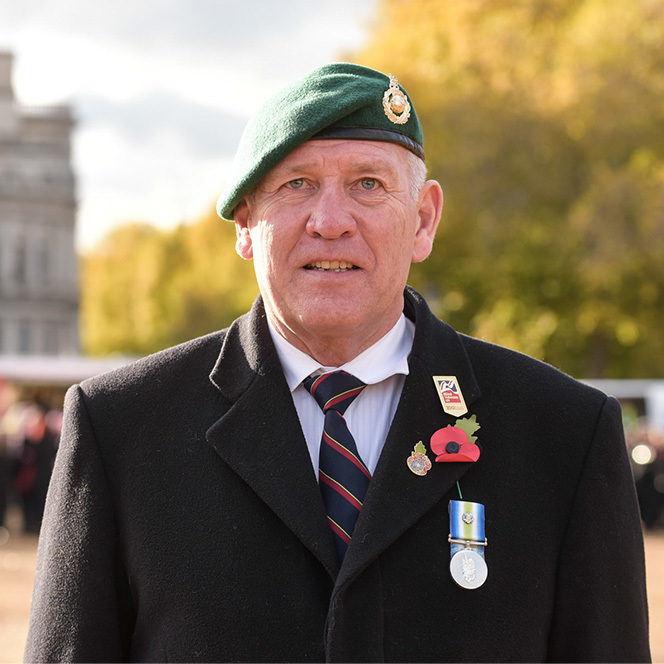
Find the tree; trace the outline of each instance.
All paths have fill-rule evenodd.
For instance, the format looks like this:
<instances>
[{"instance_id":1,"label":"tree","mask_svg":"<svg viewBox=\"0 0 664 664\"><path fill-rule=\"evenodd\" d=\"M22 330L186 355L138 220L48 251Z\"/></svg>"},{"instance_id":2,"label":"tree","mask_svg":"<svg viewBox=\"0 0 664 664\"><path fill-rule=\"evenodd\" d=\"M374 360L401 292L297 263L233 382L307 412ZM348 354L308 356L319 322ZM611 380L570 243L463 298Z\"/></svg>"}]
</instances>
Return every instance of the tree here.
<instances>
[{"instance_id":1,"label":"tree","mask_svg":"<svg viewBox=\"0 0 664 664\"><path fill-rule=\"evenodd\" d=\"M413 269L410 280L430 297L437 313L462 330L531 353L581 377L664 376L664 352L660 340L664 319L664 8L661 0L469 0L456 3L427 0L382 0L369 43L353 60L395 74L414 97L424 129L429 174L442 182L446 195L443 220L432 258Z\"/></svg>"},{"instance_id":2,"label":"tree","mask_svg":"<svg viewBox=\"0 0 664 664\"><path fill-rule=\"evenodd\" d=\"M182 225L171 231L162 231L145 224L126 224L113 231L99 246L82 257L82 342L87 353L100 355L116 352L146 354L226 326L249 308L257 292L252 265L241 260L234 252L235 231L233 225L223 221L212 210L195 224Z\"/></svg>"}]
</instances>

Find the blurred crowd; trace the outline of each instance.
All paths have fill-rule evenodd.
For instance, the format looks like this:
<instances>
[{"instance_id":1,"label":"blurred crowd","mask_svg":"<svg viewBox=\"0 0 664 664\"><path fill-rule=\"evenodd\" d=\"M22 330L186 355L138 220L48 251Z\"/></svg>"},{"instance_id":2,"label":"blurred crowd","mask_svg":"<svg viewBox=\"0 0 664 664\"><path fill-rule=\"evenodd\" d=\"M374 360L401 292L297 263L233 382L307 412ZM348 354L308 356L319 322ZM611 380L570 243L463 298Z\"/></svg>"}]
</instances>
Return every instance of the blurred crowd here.
<instances>
[{"instance_id":1,"label":"blurred crowd","mask_svg":"<svg viewBox=\"0 0 664 664\"><path fill-rule=\"evenodd\" d=\"M44 510L45 500L62 428L62 411L29 401L22 401L11 405L3 413L0 409L0 528L6 526L7 511L10 506L16 506L22 515L23 532L35 534L39 532ZM646 530L664 528L664 432L652 428L645 417L639 415L627 404L623 404L624 420L628 451L633 471L643 524Z\"/></svg>"},{"instance_id":2,"label":"blurred crowd","mask_svg":"<svg viewBox=\"0 0 664 664\"><path fill-rule=\"evenodd\" d=\"M41 525L48 486L52 471L59 440L62 423L62 411L50 409L42 404L24 401L10 405L4 413L0 415L0 528L5 527L8 510L14 504L22 514L22 528L25 533L38 534Z\"/></svg>"}]
</instances>

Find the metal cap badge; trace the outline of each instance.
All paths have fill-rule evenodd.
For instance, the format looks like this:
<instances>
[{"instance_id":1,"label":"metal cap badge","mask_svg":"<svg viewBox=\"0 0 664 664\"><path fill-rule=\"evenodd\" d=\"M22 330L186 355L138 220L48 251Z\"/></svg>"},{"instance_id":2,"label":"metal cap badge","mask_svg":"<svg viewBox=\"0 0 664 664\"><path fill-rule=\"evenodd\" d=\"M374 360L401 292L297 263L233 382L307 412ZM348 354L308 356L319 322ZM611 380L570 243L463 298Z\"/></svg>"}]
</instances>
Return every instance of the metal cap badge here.
<instances>
[{"instance_id":1,"label":"metal cap badge","mask_svg":"<svg viewBox=\"0 0 664 664\"><path fill-rule=\"evenodd\" d=\"M411 107L406 96L399 87L397 78L389 73L390 84L383 97L383 105L386 115L391 122L401 125L406 123L410 116Z\"/></svg>"}]
</instances>

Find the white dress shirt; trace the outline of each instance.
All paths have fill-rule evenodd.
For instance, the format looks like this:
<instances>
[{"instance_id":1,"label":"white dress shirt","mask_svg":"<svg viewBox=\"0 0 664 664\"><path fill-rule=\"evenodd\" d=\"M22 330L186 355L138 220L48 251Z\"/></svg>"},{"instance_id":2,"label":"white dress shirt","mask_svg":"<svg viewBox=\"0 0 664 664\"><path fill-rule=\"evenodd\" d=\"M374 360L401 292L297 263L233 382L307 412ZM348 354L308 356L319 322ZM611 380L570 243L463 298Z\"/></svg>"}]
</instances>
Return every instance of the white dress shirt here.
<instances>
[{"instance_id":1,"label":"white dress shirt","mask_svg":"<svg viewBox=\"0 0 664 664\"><path fill-rule=\"evenodd\" d=\"M367 386L348 408L344 416L357 445L360 456L369 470L373 474L395 413L406 376L409 372L407 359L412 347L415 329L414 324L402 314L393 328L378 341L355 358L340 367L328 367L320 365L317 361L291 344L276 331L268 319L269 329L282 365L309 451L316 478L318 477L319 452L324 420L322 409L301 383L308 376L337 370L343 370L357 377Z\"/></svg>"}]
</instances>

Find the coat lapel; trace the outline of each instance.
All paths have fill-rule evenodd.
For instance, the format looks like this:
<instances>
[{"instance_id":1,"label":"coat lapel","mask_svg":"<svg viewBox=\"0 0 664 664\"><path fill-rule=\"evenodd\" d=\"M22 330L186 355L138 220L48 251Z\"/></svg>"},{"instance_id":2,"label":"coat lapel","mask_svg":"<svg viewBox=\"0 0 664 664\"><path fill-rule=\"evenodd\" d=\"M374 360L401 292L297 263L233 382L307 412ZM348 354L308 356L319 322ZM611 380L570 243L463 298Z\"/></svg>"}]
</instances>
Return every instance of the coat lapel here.
<instances>
[{"instance_id":1,"label":"coat lapel","mask_svg":"<svg viewBox=\"0 0 664 664\"><path fill-rule=\"evenodd\" d=\"M208 441L225 461L255 492L321 562L334 579L338 570L331 535L299 420L278 357L271 340L260 297L249 314L237 320L229 330L219 357L210 378L231 405L227 411L207 432Z\"/></svg>"},{"instance_id":2,"label":"coat lapel","mask_svg":"<svg viewBox=\"0 0 664 664\"><path fill-rule=\"evenodd\" d=\"M416 320L416 334L412 352L409 358L409 374L406 380L399 405L371 483L337 582L337 588L348 582L444 497L470 467L472 463L437 463L429 445L429 438L438 429L454 423L457 419L444 413L432 379L432 375L456 375L471 415L472 405L480 398L480 391L460 337L452 328L435 318L419 295L409 289L406 301L406 313ZM424 442L434 467L424 476L419 477L412 473L405 462L419 440Z\"/></svg>"},{"instance_id":3,"label":"coat lapel","mask_svg":"<svg viewBox=\"0 0 664 664\"><path fill-rule=\"evenodd\" d=\"M416 322L416 334L409 362L410 372L406 380L400 401L341 570L338 565L323 505L295 408L268 330L261 298L257 300L251 312L236 321L230 329L210 378L230 404L228 410L207 432L208 441L225 461L256 493L322 563L333 579L337 577L337 589L349 582L448 493L472 464L466 463L436 463L425 477L417 477L407 468L406 461L417 441L423 440L433 463L434 456L429 448L429 439L435 430L455 423L455 418L444 413L432 379L432 375L456 375L470 412L481 394L460 337L452 328L435 318L420 295L408 288L406 295L406 314Z\"/></svg>"}]
</instances>

